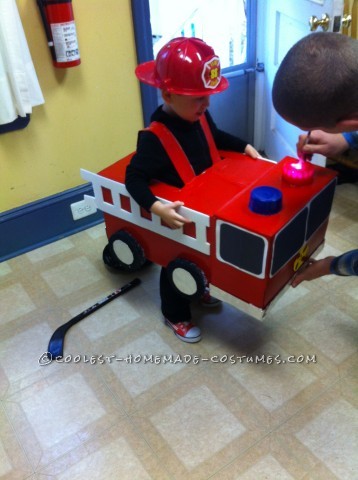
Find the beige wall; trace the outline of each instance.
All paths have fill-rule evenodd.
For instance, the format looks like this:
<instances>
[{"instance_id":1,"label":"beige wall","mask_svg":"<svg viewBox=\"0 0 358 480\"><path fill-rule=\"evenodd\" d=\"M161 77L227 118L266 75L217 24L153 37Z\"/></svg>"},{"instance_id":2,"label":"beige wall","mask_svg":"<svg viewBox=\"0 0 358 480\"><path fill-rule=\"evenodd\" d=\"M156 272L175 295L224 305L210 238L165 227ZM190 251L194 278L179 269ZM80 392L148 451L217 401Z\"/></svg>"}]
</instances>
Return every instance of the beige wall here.
<instances>
[{"instance_id":1,"label":"beige wall","mask_svg":"<svg viewBox=\"0 0 358 480\"><path fill-rule=\"evenodd\" d=\"M66 190L84 183L78 170L82 167L94 171L98 171L134 150L138 130L143 127L139 86L134 74L136 59L130 0L73 0L73 4L82 63L76 67L61 70L53 67L44 32L35 0L16 0L33 61L46 104L34 108L29 125L23 130L0 135L0 211L5 211Z\"/></svg>"}]
</instances>

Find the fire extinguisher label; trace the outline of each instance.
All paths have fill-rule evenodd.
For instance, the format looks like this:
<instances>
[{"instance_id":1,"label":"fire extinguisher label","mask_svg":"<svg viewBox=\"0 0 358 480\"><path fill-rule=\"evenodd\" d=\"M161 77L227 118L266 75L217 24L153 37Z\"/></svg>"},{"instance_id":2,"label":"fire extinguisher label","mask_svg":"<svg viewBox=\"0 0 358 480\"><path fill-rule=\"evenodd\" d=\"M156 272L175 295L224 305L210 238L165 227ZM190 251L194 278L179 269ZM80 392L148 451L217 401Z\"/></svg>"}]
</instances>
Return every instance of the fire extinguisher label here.
<instances>
[{"instance_id":1,"label":"fire extinguisher label","mask_svg":"<svg viewBox=\"0 0 358 480\"><path fill-rule=\"evenodd\" d=\"M51 24L52 35L53 39L57 62L70 62L81 59L80 58L77 39L76 28L75 21L61 23Z\"/></svg>"}]
</instances>

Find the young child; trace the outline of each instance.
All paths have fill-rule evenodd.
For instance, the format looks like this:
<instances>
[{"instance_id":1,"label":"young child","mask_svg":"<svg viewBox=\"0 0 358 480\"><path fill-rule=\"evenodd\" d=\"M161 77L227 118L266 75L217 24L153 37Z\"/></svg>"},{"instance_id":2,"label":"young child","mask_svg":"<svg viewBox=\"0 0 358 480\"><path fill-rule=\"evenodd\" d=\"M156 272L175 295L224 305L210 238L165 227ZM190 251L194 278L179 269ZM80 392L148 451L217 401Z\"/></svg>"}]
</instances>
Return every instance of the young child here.
<instances>
[{"instance_id":1,"label":"young child","mask_svg":"<svg viewBox=\"0 0 358 480\"><path fill-rule=\"evenodd\" d=\"M200 122L200 117L205 115L217 148L230 151L244 152L255 159L260 155L251 145L217 128L208 111L210 95L223 91L228 87L228 81L220 74L220 62L213 49L200 39L180 37L170 41L160 50L155 61L147 62L139 65L136 70L137 77L143 82L160 89L164 103L153 113L151 120L165 125L175 137L187 157L197 176L212 165L209 146ZM163 221L173 229L180 228L190 221L179 214L176 210L184 204L179 200L165 205L155 197L149 188L150 182L154 179L181 188L183 182L157 136L148 130L139 133L136 153L127 168L126 175L126 188L140 206L160 216ZM201 340L201 330L191 322L190 301L185 299L174 290L167 277L166 269L162 268L160 278L161 307L165 324L171 328L181 341L193 343ZM218 306L221 302L210 295L208 290L200 302L207 306Z\"/></svg>"}]
</instances>

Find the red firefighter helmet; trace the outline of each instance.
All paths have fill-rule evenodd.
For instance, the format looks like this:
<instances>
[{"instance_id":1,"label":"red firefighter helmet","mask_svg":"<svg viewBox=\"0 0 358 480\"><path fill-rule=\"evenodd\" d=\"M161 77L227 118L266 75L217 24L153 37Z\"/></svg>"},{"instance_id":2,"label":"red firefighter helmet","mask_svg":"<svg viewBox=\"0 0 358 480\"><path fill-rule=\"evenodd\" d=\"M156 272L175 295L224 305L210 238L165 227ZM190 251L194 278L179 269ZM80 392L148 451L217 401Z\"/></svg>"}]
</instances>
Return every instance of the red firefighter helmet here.
<instances>
[{"instance_id":1,"label":"red firefighter helmet","mask_svg":"<svg viewBox=\"0 0 358 480\"><path fill-rule=\"evenodd\" d=\"M178 37L170 41L164 46L160 50L155 60L143 63L137 66L135 73L138 79L143 82L171 93L196 96L209 95L223 91L228 87L228 83L227 79L221 76L220 63L219 57L215 54L214 50L201 39L195 38Z\"/></svg>"}]
</instances>

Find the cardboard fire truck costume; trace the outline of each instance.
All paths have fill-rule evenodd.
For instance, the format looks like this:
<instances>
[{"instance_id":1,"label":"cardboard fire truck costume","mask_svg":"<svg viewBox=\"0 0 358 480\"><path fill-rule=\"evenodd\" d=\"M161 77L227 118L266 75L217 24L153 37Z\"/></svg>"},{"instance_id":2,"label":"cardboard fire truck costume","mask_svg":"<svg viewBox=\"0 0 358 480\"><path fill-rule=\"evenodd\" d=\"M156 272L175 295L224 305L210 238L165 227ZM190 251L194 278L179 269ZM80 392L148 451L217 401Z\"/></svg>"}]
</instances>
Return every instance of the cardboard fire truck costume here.
<instances>
[{"instance_id":1,"label":"cardboard fire truck costume","mask_svg":"<svg viewBox=\"0 0 358 480\"><path fill-rule=\"evenodd\" d=\"M134 272L150 261L166 267L172 284L182 295L192 298L200 298L207 284L239 300L239 304L258 318L262 318L268 306L290 281L294 274L323 242L333 199L336 180L333 171L288 156L278 163L261 158L254 159L244 154L217 150L204 114L200 120L210 149L213 165L198 176L194 174L188 159L170 131L163 124L155 123L148 127L160 140L185 185L181 188L153 181L150 187L156 197L163 202L183 201L184 205L177 211L192 222L175 231L165 225L158 216L142 209L128 193L125 186L125 171L133 153L96 174L82 169L82 177L93 184L95 205L103 212L109 242L102 255L106 264L127 272ZM211 57L204 64L202 79L208 89L215 88L220 80L220 71L217 57ZM150 83L161 88L159 80Z\"/></svg>"},{"instance_id":2,"label":"cardboard fire truck costume","mask_svg":"<svg viewBox=\"0 0 358 480\"><path fill-rule=\"evenodd\" d=\"M270 303L324 240L335 187L335 174L327 169L312 165L313 177L309 183L290 183L284 174L285 170L295 169L300 162L288 156L278 163L252 158L245 155L231 152L220 152L222 159L200 175L192 178L182 189L158 183L152 185L152 192L164 202L180 200L184 202L178 213L193 221L179 230L173 230L162 224L159 217L144 210L130 197L124 185L125 171L132 155L128 156L97 174L82 170L82 177L93 184L96 207L103 211L109 243L104 251L104 260L109 265L129 272L139 270L149 260L168 268L173 282L182 294L195 298L203 293L206 281L253 307L257 307L256 318L262 316Z\"/></svg>"}]
</instances>

